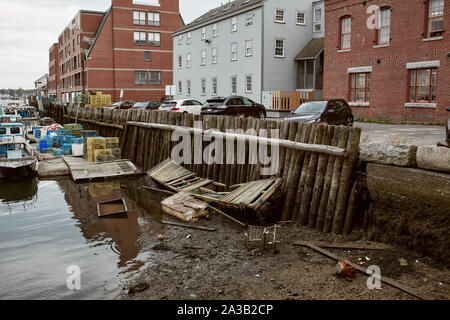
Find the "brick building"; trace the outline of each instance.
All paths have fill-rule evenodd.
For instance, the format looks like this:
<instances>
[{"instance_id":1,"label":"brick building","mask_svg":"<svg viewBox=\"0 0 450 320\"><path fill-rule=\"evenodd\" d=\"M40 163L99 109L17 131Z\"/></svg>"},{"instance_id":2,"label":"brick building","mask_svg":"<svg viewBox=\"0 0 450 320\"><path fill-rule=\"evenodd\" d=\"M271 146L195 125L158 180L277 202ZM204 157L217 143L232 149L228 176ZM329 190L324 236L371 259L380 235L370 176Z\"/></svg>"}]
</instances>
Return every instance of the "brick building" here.
<instances>
[{"instance_id":1,"label":"brick building","mask_svg":"<svg viewBox=\"0 0 450 320\"><path fill-rule=\"evenodd\" d=\"M325 16L326 22L325 41L324 98L344 98L349 100L356 118L374 119L399 121L444 122L449 115L445 108L450 105L450 3L445 0L325 0Z\"/></svg>"},{"instance_id":2,"label":"brick building","mask_svg":"<svg viewBox=\"0 0 450 320\"><path fill-rule=\"evenodd\" d=\"M54 98L58 97L57 96L57 91L59 84L59 49L59 45L57 42L50 47L49 52L49 68L48 89L48 93L49 97Z\"/></svg>"},{"instance_id":3,"label":"brick building","mask_svg":"<svg viewBox=\"0 0 450 320\"><path fill-rule=\"evenodd\" d=\"M172 67L173 46L171 33L184 25L183 21L179 12L179 0L149 0L145 1L125 0L112 0L110 8L105 12L100 12L81 10L61 35L59 40L60 54L61 90L59 96L66 101L71 101L76 94L99 92L112 95L112 101L120 101L120 90L124 91L123 100L145 101L150 100L160 100L165 94L165 85L171 85L173 80Z\"/></svg>"}]
</instances>

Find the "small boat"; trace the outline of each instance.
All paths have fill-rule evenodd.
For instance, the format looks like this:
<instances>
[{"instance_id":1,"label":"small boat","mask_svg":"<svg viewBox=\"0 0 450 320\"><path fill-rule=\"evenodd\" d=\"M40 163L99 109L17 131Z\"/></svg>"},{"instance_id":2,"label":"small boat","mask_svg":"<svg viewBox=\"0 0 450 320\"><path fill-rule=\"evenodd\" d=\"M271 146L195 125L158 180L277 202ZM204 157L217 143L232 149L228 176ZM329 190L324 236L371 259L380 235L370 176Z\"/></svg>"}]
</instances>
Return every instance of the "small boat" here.
<instances>
[{"instance_id":1,"label":"small boat","mask_svg":"<svg viewBox=\"0 0 450 320\"><path fill-rule=\"evenodd\" d=\"M25 138L24 126L22 123L15 122L11 123L0 123L0 177L11 179L23 178L24 177L36 175L39 163L32 148Z\"/></svg>"}]
</instances>

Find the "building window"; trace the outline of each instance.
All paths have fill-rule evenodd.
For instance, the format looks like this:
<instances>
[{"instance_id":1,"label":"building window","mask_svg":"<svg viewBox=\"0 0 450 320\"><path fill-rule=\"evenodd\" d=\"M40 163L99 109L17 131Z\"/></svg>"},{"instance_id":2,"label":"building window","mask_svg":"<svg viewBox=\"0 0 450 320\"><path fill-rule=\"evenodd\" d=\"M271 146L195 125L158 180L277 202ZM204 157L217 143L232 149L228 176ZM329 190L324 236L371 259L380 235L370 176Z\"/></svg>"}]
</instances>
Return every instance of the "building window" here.
<instances>
[{"instance_id":1,"label":"building window","mask_svg":"<svg viewBox=\"0 0 450 320\"><path fill-rule=\"evenodd\" d=\"M218 48L213 48L212 51L212 64L217 64L218 60Z\"/></svg>"},{"instance_id":2,"label":"building window","mask_svg":"<svg viewBox=\"0 0 450 320\"><path fill-rule=\"evenodd\" d=\"M156 12L149 12L148 15L148 25L151 26L160 26L160 13Z\"/></svg>"},{"instance_id":3,"label":"building window","mask_svg":"<svg viewBox=\"0 0 450 320\"><path fill-rule=\"evenodd\" d=\"M134 25L146 25L146 12L144 11L134 11L133 14L133 21Z\"/></svg>"},{"instance_id":4,"label":"building window","mask_svg":"<svg viewBox=\"0 0 450 320\"><path fill-rule=\"evenodd\" d=\"M437 69L433 68L433 69L414 69L410 71L410 102L429 103L436 101L436 87Z\"/></svg>"},{"instance_id":5,"label":"building window","mask_svg":"<svg viewBox=\"0 0 450 320\"><path fill-rule=\"evenodd\" d=\"M217 78L213 78L212 81L212 94L213 96L217 96L217 92L218 86Z\"/></svg>"},{"instance_id":6,"label":"building window","mask_svg":"<svg viewBox=\"0 0 450 320\"><path fill-rule=\"evenodd\" d=\"M237 17L232 17L231 22L231 32L236 32L238 29L238 22Z\"/></svg>"},{"instance_id":7,"label":"building window","mask_svg":"<svg viewBox=\"0 0 450 320\"><path fill-rule=\"evenodd\" d=\"M206 50L202 50L201 53L201 66L205 66L206 64Z\"/></svg>"},{"instance_id":8,"label":"building window","mask_svg":"<svg viewBox=\"0 0 450 320\"><path fill-rule=\"evenodd\" d=\"M138 85L146 85L147 83L147 72L145 71L135 71L135 84Z\"/></svg>"},{"instance_id":9,"label":"building window","mask_svg":"<svg viewBox=\"0 0 450 320\"><path fill-rule=\"evenodd\" d=\"M202 79L201 81L201 85L202 91L201 95L204 96L206 95L206 79Z\"/></svg>"},{"instance_id":10,"label":"building window","mask_svg":"<svg viewBox=\"0 0 450 320\"><path fill-rule=\"evenodd\" d=\"M275 57L284 57L284 49L285 51L284 44L284 40L277 39L275 42Z\"/></svg>"},{"instance_id":11,"label":"building window","mask_svg":"<svg viewBox=\"0 0 450 320\"><path fill-rule=\"evenodd\" d=\"M189 68L191 67L191 55L189 52L186 56L186 67Z\"/></svg>"},{"instance_id":12,"label":"building window","mask_svg":"<svg viewBox=\"0 0 450 320\"><path fill-rule=\"evenodd\" d=\"M251 13L247 13L246 16L246 26L252 25L253 23L253 12L249 12Z\"/></svg>"},{"instance_id":13,"label":"building window","mask_svg":"<svg viewBox=\"0 0 450 320\"><path fill-rule=\"evenodd\" d=\"M296 19L296 24L299 25L305 25L306 23L305 17L305 13L301 12L297 12Z\"/></svg>"},{"instance_id":14,"label":"building window","mask_svg":"<svg viewBox=\"0 0 450 320\"><path fill-rule=\"evenodd\" d=\"M343 49L350 49L351 45L351 17L345 17L341 18L341 35L340 48Z\"/></svg>"},{"instance_id":15,"label":"building window","mask_svg":"<svg viewBox=\"0 0 450 320\"><path fill-rule=\"evenodd\" d=\"M181 69L182 67L182 56L178 56L178 68Z\"/></svg>"},{"instance_id":16,"label":"building window","mask_svg":"<svg viewBox=\"0 0 450 320\"><path fill-rule=\"evenodd\" d=\"M160 85L161 83L161 72L159 71L150 71L150 85Z\"/></svg>"},{"instance_id":17,"label":"building window","mask_svg":"<svg viewBox=\"0 0 450 320\"><path fill-rule=\"evenodd\" d=\"M441 36L443 32L444 24L444 0L428 0L428 11L427 36L430 37Z\"/></svg>"},{"instance_id":18,"label":"building window","mask_svg":"<svg viewBox=\"0 0 450 320\"><path fill-rule=\"evenodd\" d=\"M201 40L205 40L206 38L206 27L202 27L201 32Z\"/></svg>"},{"instance_id":19,"label":"building window","mask_svg":"<svg viewBox=\"0 0 450 320\"><path fill-rule=\"evenodd\" d=\"M149 32L151 33L148 34L149 38L149 44L153 46L160 46L161 42L160 41L160 33Z\"/></svg>"},{"instance_id":20,"label":"building window","mask_svg":"<svg viewBox=\"0 0 450 320\"><path fill-rule=\"evenodd\" d=\"M144 53L145 59L146 62L151 61L151 52L149 51L145 51Z\"/></svg>"},{"instance_id":21,"label":"building window","mask_svg":"<svg viewBox=\"0 0 450 320\"><path fill-rule=\"evenodd\" d=\"M188 32L187 35L187 44L191 44L191 40L192 42L191 37L191 32Z\"/></svg>"},{"instance_id":22,"label":"building window","mask_svg":"<svg viewBox=\"0 0 450 320\"><path fill-rule=\"evenodd\" d=\"M245 43L245 51L246 49L245 53L246 57L252 56L253 50L253 41L251 40L246 40Z\"/></svg>"},{"instance_id":23,"label":"building window","mask_svg":"<svg viewBox=\"0 0 450 320\"><path fill-rule=\"evenodd\" d=\"M322 30L322 9L320 8L316 8L314 11L314 32L321 32Z\"/></svg>"},{"instance_id":24,"label":"building window","mask_svg":"<svg viewBox=\"0 0 450 320\"><path fill-rule=\"evenodd\" d=\"M370 73L352 73L351 76L351 84L350 101L355 102L368 102L370 99Z\"/></svg>"},{"instance_id":25,"label":"building window","mask_svg":"<svg viewBox=\"0 0 450 320\"><path fill-rule=\"evenodd\" d=\"M134 32L134 44L137 45L145 45L146 41L146 33L144 32Z\"/></svg>"},{"instance_id":26,"label":"building window","mask_svg":"<svg viewBox=\"0 0 450 320\"><path fill-rule=\"evenodd\" d=\"M183 35L179 35L178 38L178 45L181 45L183 42Z\"/></svg>"},{"instance_id":27,"label":"building window","mask_svg":"<svg viewBox=\"0 0 450 320\"><path fill-rule=\"evenodd\" d=\"M217 23L216 23L212 25L212 37L217 37L218 35L218 27Z\"/></svg>"},{"instance_id":28,"label":"building window","mask_svg":"<svg viewBox=\"0 0 450 320\"><path fill-rule=\"evenodd\" d=\"M251 93L252 91L252 76L250 75L246 75L246 80L245 87L246 93Z\"/></svg>"},{"instance_id":29,"label":"building window","mask_svg":"<svg viewBox=\"0 0 450 320\"><path fill-rule=\"evenodd\" d=\"M191 81L189 80L187 80L187 96L190 96L191 94Z\"/></svg>"},{"instance_id":30,"label":"building window","mask_svg":"<svg viewBox=\"0 0 450 320\"><path fill-rule=\"evenodd\" d=\"M231 46L231 61L237 61L237 43L232 43Z\"/></svg>"},{"instance_id":31,"label":"building window","mask_svg":"<svg viewBox=\"0 0 450 320\"><path fill-rule=\"evenodd\" d=\"M275 13L275 22L279 23L283 23L285 22L285 18L284 15L285 11L281 9L277 9Z\"/></svg>"},{"instance_id":32,"label":"building window","mask_svg":"<svg viewBox=\"0 0 450 320\"><path fill-rule=\"evenodd\" d=\"M391 9L389 8L382 8L380 12L380 26L378 32L378 36L377 38L378 44L386 44L390 42L390 27L391 13Z\"/></svg>"},{"instance_id":33,"label":"building window","mask_svg":"<svg viewBox=\"0 0 450 320\"><path fill-rule=\"evenodd\" d=\"M178 81L178 95L182 95L182 81Z\"/></svg>"},{"instance_id":34,"label":"building window","mask_svg":"<svg viewBox=\"0 0 450 320\"><path fill-rule=\"evenodd\" d=\"M237 95L237 76L232 76L231 79L231 95L233 95L233 96Z\"/></svg>"}]
</instances>

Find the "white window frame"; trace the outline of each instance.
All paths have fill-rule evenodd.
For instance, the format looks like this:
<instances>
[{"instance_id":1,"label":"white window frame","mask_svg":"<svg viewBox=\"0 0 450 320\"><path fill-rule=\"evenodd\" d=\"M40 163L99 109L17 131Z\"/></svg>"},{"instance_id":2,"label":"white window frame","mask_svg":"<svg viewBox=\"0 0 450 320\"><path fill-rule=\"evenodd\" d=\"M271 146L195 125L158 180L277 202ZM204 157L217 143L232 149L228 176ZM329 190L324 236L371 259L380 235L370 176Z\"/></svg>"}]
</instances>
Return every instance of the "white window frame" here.
<instances>
[{"instance_id":1,"label":"white window frame","mask_svg":"<svg viewBox=\"0 0 450 320\"><path fill-rule=\"evenodd\" d=\"M146 32L138 31L134 31L134 36L133 41L134 45L145 45L147 40L146 39ZM142 41L142 35L144 39ZM136 39L139 38L139 40Z\"/></svg>"},{"instance_id":2,"label":"white window frame","mask_svg":"<svg viewBox=\"0 0 450 320\"><path fill-rule=\"evenodd\" d=\"M214 48L212 48L212 64L217 64L218 62L218 48L216 47Z\"/></svg>"},{"instance_id":3,"label":"white window frame","mask_svg":"<svg viewBox=\"0 0 450 320\"><path fill-rule=\"evenodd\" d=\"M296 24L299 25L303 26L306 25L306 16L305 12L303 12L297 11L296 14ZM303 22L299 22L299 17L300 19L299 15L303 15Z\"/></svg>"},{"instance_id":4,"label":"white window frame","mask_svg":"<svg viewBox=\"0 0 450 320\"><path fill-rule=\"evenodd\" d=\"M187 43L188 45L191 44L192 41L191 32L188 32L187 35Z\"/></svg>"},{"instance_id":5,"label":"white window frame","mask_svg":"<svg viewBox=\"0 0 450 320\"><path fill-rule=\"evenodd\" d=\"M206 27L202 27L201 32L201 40L206 40Z\"/></svg>"},{"instance_id":6,"label":"white window frame","mask_svg":"<svg viewBox=\"0 0 450 320\"><path fill-rule=\"evenodd\" d=\"M344 17L340 19L341 26L340 27L341 32L340 37L340 45L339 45L341 50L347 50L351 49L351 45L352 23L352 17ZM348 36L349 37L348 42L348 47L346 44L345 46L343 45L347 43L347 38L344 42L344 36ZM347 25L349 30L345 30L344 32L344 23L348 23L348 25Z\"/></svg>"},{"instance_id":7,"label":"white window frame","mask_svg":"<svg viewBox=\"0 0 450 320\"><path fill-rule=\"evenodd\" d=\"M379 23L380 28L377 31L377 43L378 45L389 44L390 42L391 28L391 8L381 8L380 13L380 25ZM387 36L387 39L382 38L383 34L382 33L383 30L388 32L385 36Z\"/></svg>"},{"instance_id":8,"label":"white window frame","mask_svg":"<svg viewBox=\"0 0 450 320\"><path fill-rule=\"evenodd\" d=\"M182 81L179 80L178 83L178 94L181 95L182 95Z\"/></svg>"},{"instance_id":9,"label":"white window frame","mask_svg":"<svg viewBox=\"0 0 450 320\"><path fill-rule=\"evenodd\" d=\"M286 40L284 39L275 39L275 57L278 58L284 58L285 56L286 45L285 44ZM277 47L277 45L279 41L282 41L283 46L281 48L283 51L282 55L277 54L277 49L278 49L281 47Z\"/></svg>"},{"instance_id":10,"label":"white window frame","mask_svg":"<svg viewBox=\"0 0 450 320\"><path fill-rule=\"evenodd\" d=\"M161 25L161 17L159 12L155 12L151 11L149 12L148 13L148 25L151 26L160 27ZM153 18L151 21L151 17Z\"/></svg>"},{"instance_id":11,"label":"white window frame","mask_svg":"<svg viewBox=\"0 0 450 320\"><path fill-rule=\"evenodd\" d=\"M154 46L161 46L161 33L157 32L148 32L148 41L149 45ZM151 38L150 35L154 36L153 37L153 45L150 39Z\"/></svg>"},{"instance_id":12,"label":"white window frame","mask_svg":"<svg viewBox=\"0 0 450 320\"><path fill-rule=\"evenodd\" d=\"M254 15L253 12L250 12L246 13L246 26L249 26L253 24L253 19Z\"/></svg>"},{"instance_id":13,"label":"white window frame","mask_svg":"<svg viewBox=\"0 0 450 320\"><path fill-rule=\"evenodd\" d=\"M323 26L322 28L323 16L323 12L322 8L315 8L313 14L314 15L313 20L314 21L313 26L313 32L322 32ZM316 16L316 12L320 12L320 17L317 21ZM316 31L316 26L319 26L319 29L317 30Z\"/></svg>"},{"instance_id":14,"label":"white window frame","mask_svg":"<svg viewBox=\"0 0 450 320\"><path fill-rule=\"evenodd\" d=\"M189 68L191 67L191 53L187 53L186 56L186 67Z\"/></svg>"},{"instance_id":15,"label":"white window frame","mask_svg":"<svg viewBox=\"0 0 450 320\"><path fill-rule=\"evenodd\" d=\"M136 70L135 73L135 85L147 85L148 83L148 73L145 71L140 70ZM143 75L145 75L144 79L139 79L138 81L137 76L138 74Z\"/></svg>"},{"instance_id":16,"label":"white window frame","mask_svg":"<svg viewBox=\"0 0 450 320\"><path fill-rule=\"evenodd\" d=\"M183 42L183 35L179 35L178 38L178 45L181 45Z\"/></svg>"},{"instance_id":17,"label":"white window frame","mask_svg":"<svg viewBox=\"0 0 450 320\"><path fill-rule=\"evenodd\" d=\"M218 24L216 23L215 22L212 26L212 36L213 38L218 37Z\"/></svg>"},{"instance_id":18,"label":"white window frame","mask_svg":"<svg viewBox=\"0 0 450 320\"><path fill-rule=\"evenodd\" d=\"M245 43L245 56L248 57L252 56L253 54L253 40L249 39L251 40L246 40Z\"/></svg>"},{"instance_id":19,"label":"white window frame","mask_svg":"<svg viewBox=\"0 0 450 320\"><path fill-rule=\"evenodd\" d=\"M201 66L206 66L206 51L204 48L201 52Z\"/></svg>"},{"instance_id":20,"label":"white window frame","mask_svg":"<svg viewBox=\"0 0 450 320\"><path fill-rule=\"evenodd\" d=\"M186 94L187 96L191 96L192 90L191 84L192 86L191 80L187 80L186 83Z\"/></svg>"},{"instance_id":21,"label":"white window frame","mask_svg":"<svg viewBox=\"0 0 450 320\"><path fill-rule=\"evenodd\" d=\"M233 62L238 60L238 44L239 43L235 42L231 44L231 61L233 61Z\"/></svg>"},{"instance_id":22,"label":"white window frame","mask_svg":"<svg viewBox=\"0 0 450 320\"><path fill-rule=\"evenodd\" d=\"M230 86L231 96L237 96L238 86L238 79L237 75L233 75L232 77L231 75L231 81Z\"/></svg>"},{"instance_id":23,"label":"white window frame","mask_svg":"<svg viewBox=\"0 0 450 320\"><path fill-rule=\"evenodd\" d=\"M149 84L152 85L161 85L162 81L162 72L160 71L150 71L149 74L148 79L149 77ZM153 82L152 84L152 79L151 75L153 74L159 74L159 78L158 82Z\"/></svg>"},{"instance_id":24,"label":"white window frame","mask_svg":"<svg viewBox=\"0 0 450 320\"><path fill-rule=\"evenodd\" d=\"M235 16L231 18L231 32L237 32L238 30L238 18L239 17Z\"/></svg>"},{"instance_id":25,"label":"white window frame","mask_svg":"<svg viewBox=\"0 0 450 320\"><path fill-rule=\"evenodd\" d=\"M178 69L181 69L182 67L182 57L180 54L178 57Z\"/></svg>"},{"instance_id":26,"label":"white window frame","mask_svg":"<svg viewBox=\"0 0 450 320\"><path fill-rule=\"evenodd\" d=\"M212 78L212 96L217 96L218 90L218 81L217 77L213 77L215 78Z\"/></svg>"},{"instance_id":27,"label":"white window frame","mask_svg":"<svg viewBox=\"0 0 450 320\"><path fill-rule=\"evenodd\" d=\"M206 84L206 78L202 78L201 81L201 94L202 96L206 96L206 89L207 91Z\"/></svg>"},{"instance_id":28,"label":"white window frame","mask_svg":"<svg viewBox=\"0 0 450 320\"><path fill-rule=\"evenodd\" d=\"M133 12L133 24L136 25L146 25L146 11L142 11L136 10L134 11ZM136 15L138 15L138 19L136 19Z\"/></svg>"},{"instance_id":29,"label":"white window frame","mask_svg":"<svg viewBox=\"0 0 450 320\"><path fill-rule=\"evenodd\" d=\"M252 93L253 85L253 78L251 74L247 74L246 76L245 74L245 84L244 82L245 88L245 92L248 93ZM250 78L250 82L248 81ZM250 85L250 90L249 88Z\"/></svg>"},{"instance_id":30,"label":"white window frame","mask_svg":"<svg viewBox=\"0 0 450 320\"><path fill-rule=\"evenodd\" d=\"M286 23L285 20L285 9L281 9L277 8L276 10L275 8L275 15L274 22L277 23ZM277 18L282 17L282 20L281 20ZM279 12L283 13L281 14L283 15L279 15Z\"/></svg>"}]
</instances>

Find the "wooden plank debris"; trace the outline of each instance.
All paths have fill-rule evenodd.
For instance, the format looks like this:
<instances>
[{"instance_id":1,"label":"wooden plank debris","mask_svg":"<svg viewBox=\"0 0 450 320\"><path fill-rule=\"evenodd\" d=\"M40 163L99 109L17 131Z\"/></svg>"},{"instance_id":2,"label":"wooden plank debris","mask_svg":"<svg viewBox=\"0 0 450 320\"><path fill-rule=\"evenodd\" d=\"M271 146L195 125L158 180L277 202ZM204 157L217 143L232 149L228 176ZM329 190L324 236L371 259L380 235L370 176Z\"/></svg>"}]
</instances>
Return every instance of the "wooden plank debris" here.
<instances>
[{"instance_id":1,"label":"wooden plank debris","mask_svg":"<svg viewBox=\"0 0 450 320\"><path fill-rule=\"evenodd\" d=\"M380 276L380 281L382 281L393 287L394 287L419 299L424 300L431 300L430 298L424 295L420 294L414 290L406 286L401 284L394 280L388 277ZM343 259L326 250L312 244L304 244L303 246L307 247L320 253L334 260L338 261L342 261ZM367 275L373 276L367 269L360 266L356 264L349 262L352 267L361 272Z\"/></svg>"},{"instance_id":2,"label":"wooden plank debris","mask_svg":"<svg viewBox=\"0 0 450 320\"><path fill-rule=\"evenodd\" d=\"M199 230L212 232L217 230L216 228L212 228L208 227L199 226L192 224L187 224L179 223L163 220L162 223L168 225L182 227Z\"/></svg>"},{"instance_id":3,"label":"wooden plank debris","mask_svg":"<svg viewBox=\"0 0 450 320\"><path fill-rule=\"evenodd\" d=\"M166 199L161 202L162 208L164 212L179 219L183 221L190 221L204 217L209 214L208 205L204 202L196 199L188 193L184 192L180 192Z\"/></svg>"},{"instance_id":4,"label":"wooden plank debris","mask_svg":"<svg viewBox=\"0 0 450 320\"><path fill-rule=\"evenodd\" d=\"M119 160L112 162L108 162L96 163L88 162L84 159L72 157L63 157L64 162L66 163L69 168L73 181L98 179L99 178L114 178L132 175L137 175L142 173L133 163L127 160Z\"/></svg>"},{"instance_id":5,"label":"wooden plank debris","mask_svg":"<svg viewBox=\"0 0 450 320\"><path fill-rule=\"evenodd\" d=\"M304 241L300 241L293 244L299 246L305 246L312 245L323 248L328 248L348 250L384 250L389 249L392 247L385 244L373 242L363 243L339 243L319 242Z\"/></svg>"}]
</instances>

